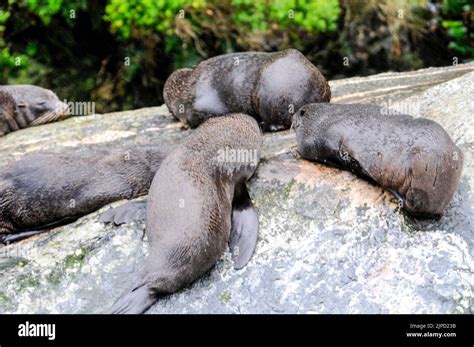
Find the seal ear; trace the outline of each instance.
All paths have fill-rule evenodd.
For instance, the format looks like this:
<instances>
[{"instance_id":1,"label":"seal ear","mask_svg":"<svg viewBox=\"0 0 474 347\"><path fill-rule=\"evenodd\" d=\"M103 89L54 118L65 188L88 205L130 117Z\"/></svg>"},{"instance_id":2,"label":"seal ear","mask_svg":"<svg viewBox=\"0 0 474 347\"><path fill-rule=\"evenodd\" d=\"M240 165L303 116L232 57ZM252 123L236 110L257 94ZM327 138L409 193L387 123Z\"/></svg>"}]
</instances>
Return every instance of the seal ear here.
<instances>
[{"instance_id":1,"label":"seal ear","mask_svg":"<svg viewBox=\"0 0 474 347\"><path fill-rule=\"evenodd\" d=\"M258 216L256 210L251 201L246 185L245 179L236 185L234 195L232 206L232 221L229 245L231 251L235 269L241 269L248 263L255 249L258 236L259 226Z\"/></svg>"}]
</instances>

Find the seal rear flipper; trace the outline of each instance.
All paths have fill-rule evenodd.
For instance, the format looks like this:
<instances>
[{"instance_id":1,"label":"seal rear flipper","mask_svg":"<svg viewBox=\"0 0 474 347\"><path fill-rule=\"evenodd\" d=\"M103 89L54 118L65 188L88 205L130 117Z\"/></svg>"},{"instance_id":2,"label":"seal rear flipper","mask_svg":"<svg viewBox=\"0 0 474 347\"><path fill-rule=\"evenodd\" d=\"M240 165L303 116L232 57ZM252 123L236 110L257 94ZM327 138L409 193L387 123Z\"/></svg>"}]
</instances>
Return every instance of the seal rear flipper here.
<instances>
[{"instance_id":1,"label":"seal rear flipper","mask_svg":"<svg viewBox=\"0 0 474 347\"><path fill-rule=\"evenodd\" d=\"M113 222L115 226L116 225L126 224L130 223L134 221L141 221L145 220L146 216L146 201L131 201L115 208L112 208L100 215L99 221L105 223L109 223Z\"/></svg>"},{"instance_id":2,"label":"seal rear flipper","mask_svg":"<svg viewBox=\"0 0 474 347\"><path fill-rule=\"evenodd\" d=\"M41 233L45 232L47 230L31 230L29 231L24 231L16 233L2 234L0 237L0 243L8 244L14 242L20 241L22 240Z\"/></svg>"},{"instance_id":3,"label":"seal rear flipper","mask_svg":"<svg viewBox=\"0 0 474 347\"><path fill-rule=\"evenodd\" d=\"M258 236L259 224L257 212L251 201L245 182L244 181L236 185L232 207L232 222L229 242L229 246L231 251L235 269L241 269L248 263L255 249Z\"/></svg>"},{"instance_id":4,"label":"seal rear flipper","mask_svg":"<svg viewBox=\"0 0 474 347\"><path fill-rule=\"evenodd\" d=\"M76 215L65 217L57 221L36 227L28 228L27 230L23 230L16 232L5 232L5 233L0 230L0 243L10 243L19 241L41 233L49 231L52 229L66 225L70 223L74 222L79 219L83 215Z\"/></svg>"},{"instance_id":5,"label":"seal rear flipper","mask_svg":"<svg viewBox=\"0 0 474 347\"><path fill-rule=\"evenodd\" d=\"M113 314L140 314L146 312L158 298L148 287L146 283L139 286L126 293L117 300L108 313Z\"/></svg>"}]
</instances>

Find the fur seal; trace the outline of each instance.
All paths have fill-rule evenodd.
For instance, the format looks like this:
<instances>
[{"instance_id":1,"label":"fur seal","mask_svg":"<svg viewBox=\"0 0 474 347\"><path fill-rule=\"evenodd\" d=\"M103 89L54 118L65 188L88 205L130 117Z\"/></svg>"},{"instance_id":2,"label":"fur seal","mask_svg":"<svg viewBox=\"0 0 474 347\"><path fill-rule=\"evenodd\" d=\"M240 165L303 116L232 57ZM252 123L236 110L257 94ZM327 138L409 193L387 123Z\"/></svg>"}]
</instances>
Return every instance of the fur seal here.
<instances>
[{"instance_id":1,"label":"fur seal","mask_svg":"<svg viewBox=\"0 0 474 347\"><path fill-rule=\"evenodd\" d=\"M262 143L262 136L256 120L244 114L232 114L223 117L211 118L201 125L192 135L164 160L152 182L147 201L146 231L150 244L150 252L139 282L123 295L112 307L112 313L141 313L147 310L160 296L172 293L193 282L213 267L229 244L236 268L242 268L249 260L255 248L259 226L257 213L250 199L245 182L253 175L259 160Z\"/></svg>"},{"instance_id":2,"label":"fur seal","mask_svg":"<svg viewBox=\"0 0 474 347\"><path fill-rule=\"evenodd\" d=\"M149 146L141 146L111 150L93 150L89 152L55 153L45 153L29 154L14 162L0 174L0 241L9 242L29 236L33 233L69 222L94 211L105 205L118 200L135 198L147 194L153 178L160 165L168 152L161 147Z\"/></svg>"},{"instance_id":3,"label":"fur seal","mask_svg":"<svg viewBox=\"0 0 474 347\"><path fill-rule=\"evenodd\" d=\"M0 90L0 136L4 136L6 134L10 132L19 129L14 117L16 106L15 100L13 98L10 93Z\"/></svg>"},{"instance_id":4,"label":"fur seal","mask_svg":"<svg viewBox=\"0 0 474 347\"><path fill-rule=\"evenodd\" d=\"M180 69L172 73L165 83L164 90L164 100L172 115L192 128L196 127L205 120L211 117L223 115L234 112L241 112L252 116L260 123L264 131L272 131L290 128L292 116L301 106L309 103L330 101L330 88L324 77L315 66L298 51L294 49L289 49L274 53L252 52L234 53L217 56L202 62L192 69Z\"/></svg>"},{"instance_id":5,"label":"fur seal","mask_svg":"<svg viewBox=\"0 0 474 347\"><path fill-rule=\"evenodd\" d=\"M5 86L0 86L0 136L3 136L10 132L25 128L31 126L39 125L55 121L66 115L68 108L66 104L60 101L56 95L50 90L31 85L9 85Z\"/></svg>"},{"instance_id":6,"label":"fur seal","mask_svg":"<svg viewBox=\"0 0 474 347\"><path fill-rule=\"evenodd\" d=\"M451 199L459 181L463 165L463 154L440 125L430 120L393 112L375 105L351 104L310 104L303 107L295 114L293 125L296 132L299 152L303 158L341 167L376 183L390 191L403 202L403 207L412 215L425 217L436 217L441 215Z\"/></svg>"}]
</instances>

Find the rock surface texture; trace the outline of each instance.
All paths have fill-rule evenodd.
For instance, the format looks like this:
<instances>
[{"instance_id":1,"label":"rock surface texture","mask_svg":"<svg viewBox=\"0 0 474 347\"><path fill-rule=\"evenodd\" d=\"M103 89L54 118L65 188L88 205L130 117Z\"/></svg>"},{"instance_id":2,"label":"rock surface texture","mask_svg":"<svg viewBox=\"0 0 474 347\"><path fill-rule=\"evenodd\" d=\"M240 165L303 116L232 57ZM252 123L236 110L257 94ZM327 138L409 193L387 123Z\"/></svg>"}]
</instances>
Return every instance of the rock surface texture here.
<instances>
[{"instance_id":1,"label":"rock surface texture","mask_svg":"<svg viewBox=\"0 0 474 347\"><path fill-rule=\"evenodd\" d=\"M249 184L250 193L260 216L260 233L255 254L244 270L234 270L229 251L208 274L189 287L156 303L148 313L474 313L474 63L450 67L422 70L406 73L388 73L362 78L354 78L330 82L334 103L373 103L434 120L442 125L464 154L464 168L458 188L443 217L437 221L412 218L399 210L394 197L389 193L346 172L300 159L296 156L296 140L292 130L265 134L262 159L259 168ZM97 216L111 206L107 206L99 211L86 216L73 223L12 245L0 246L0 313L105 313L123 291L133 283L148 251L147 239L143 239L144 223L136 223L116 227L100 223ZM171 117L165 106L132 111L72 118L62 122L21 130L0 138L0 170L13 160L33 151L88 150L92 147L106 148L137 144L176 144L191 133Z\"/></svg>"}]
</instances>

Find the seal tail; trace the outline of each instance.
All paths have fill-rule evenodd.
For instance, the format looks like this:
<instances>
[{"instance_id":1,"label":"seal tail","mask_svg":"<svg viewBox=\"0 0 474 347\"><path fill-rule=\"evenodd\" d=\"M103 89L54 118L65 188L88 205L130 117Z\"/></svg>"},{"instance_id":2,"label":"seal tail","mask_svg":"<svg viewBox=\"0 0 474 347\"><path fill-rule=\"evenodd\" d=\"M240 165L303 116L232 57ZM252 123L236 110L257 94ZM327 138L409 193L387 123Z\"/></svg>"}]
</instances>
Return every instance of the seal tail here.
<instances>
[{"instance_id":1,"label":"seal tail","mask_svg":"<svg viewBox=\"0 0 474 347\"><path fill-rule=\"evenodd\" d=\"M146 312L158 299L157 295L151 290L146 283L145 283L127 292L117 300L108 313L113 314L140 314Z\"/></svg>"}]
</instances>

